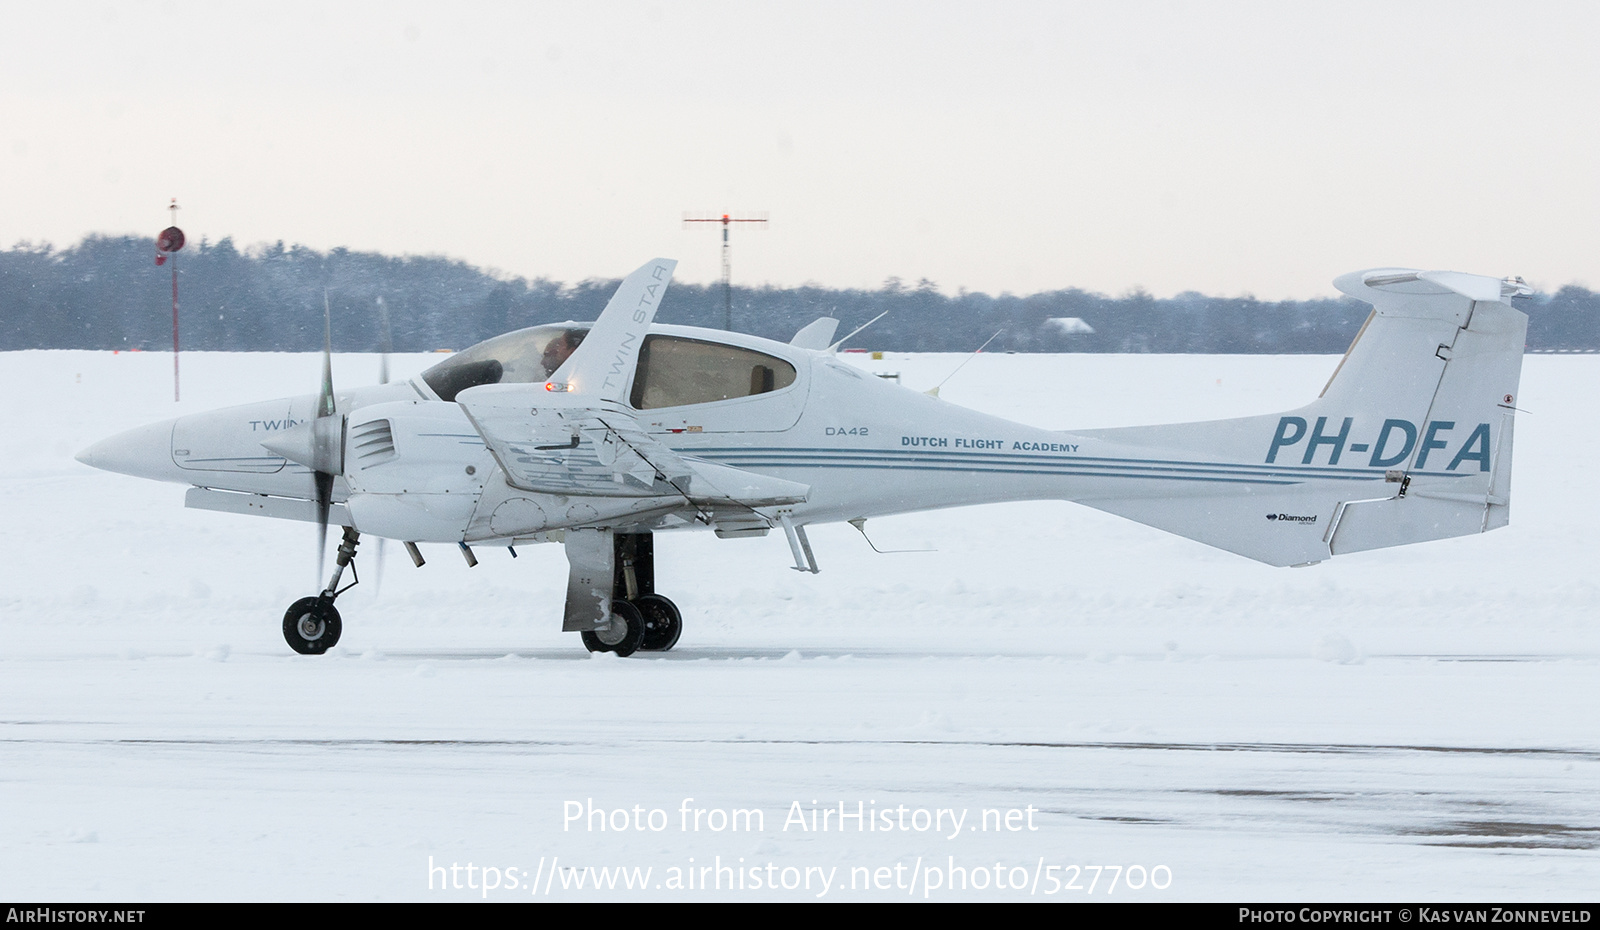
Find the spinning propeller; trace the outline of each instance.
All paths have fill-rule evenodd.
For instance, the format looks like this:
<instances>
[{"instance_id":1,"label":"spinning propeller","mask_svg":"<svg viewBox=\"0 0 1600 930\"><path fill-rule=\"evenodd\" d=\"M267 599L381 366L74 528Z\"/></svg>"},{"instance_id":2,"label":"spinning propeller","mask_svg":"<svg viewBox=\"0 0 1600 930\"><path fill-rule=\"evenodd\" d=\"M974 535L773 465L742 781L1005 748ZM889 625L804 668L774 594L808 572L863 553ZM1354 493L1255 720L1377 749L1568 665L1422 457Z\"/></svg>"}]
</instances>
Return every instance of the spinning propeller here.
<instances>
[{"instance_id":1,"label":"spinning propeller","mask_svg":"<svg viewBox=\"0 0 1600 930\"><path fill-rule=\"evenodd\" d=\"M307 463L314 471L315 496L319 531L318 542L318 568L324 563L327 531L334 477L344 472L344 447L345 417L337 416L336 401L333 389L331 369L331 309L325 292L325 339L322 376L315 417L311 423L312 461Z\"/></svg>"},{"instance_id":2,"label":"spinning propeller","mask_svg":"<svg viewBox=\"0 0 1600 930\"><path fill-rule=\"evenodd\" d=\"M348 416L339 412L332 382L331 340L331 305L324 291L324 342L322 378L313 417L262 443L264 447L311 470L318 528L317 574L325 564L327 535L335 477L344 473ZM284 619L284 634L291 647L304 654L319 654L337 643L342 625L333 601L343 592L338 583L347 566L354 573L353 561L361 533L346 525L330 579L319 595L300 599L291 605ZM388 356L392 346L387 311L380 297L378 302L382 335L379 382L388 382ZM383 549L380 537L378 568L381 573Z\"/></svg>"},{"instance_id":3,"label":"spinning propeller","mask_svg":"<svg viewBox=\"0 0 1600 930\"><path fill-rule=\"evenodd\" d=\"M331 310L325 293L324 346L322 378L314 418L307 422L301 423L262 443L267 449L312 470L319 533L318 542L318 573L324 563L327 531L334 479L344 471L345 417L337 412L331 372Z\"/></svg>"}]
</instances>

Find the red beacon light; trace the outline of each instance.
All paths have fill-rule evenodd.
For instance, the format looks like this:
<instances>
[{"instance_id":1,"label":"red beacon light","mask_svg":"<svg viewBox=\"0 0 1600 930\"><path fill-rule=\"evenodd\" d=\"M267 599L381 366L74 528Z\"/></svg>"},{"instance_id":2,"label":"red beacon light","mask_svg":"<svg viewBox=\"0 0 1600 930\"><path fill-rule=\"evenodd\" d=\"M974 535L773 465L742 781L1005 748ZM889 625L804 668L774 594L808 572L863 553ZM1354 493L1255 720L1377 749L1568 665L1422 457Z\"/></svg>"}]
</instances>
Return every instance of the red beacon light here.
<instances>
[{"instance_id":1,"label":"red beacon light","mask_svg":"<svg viewBox=\"0 0 1600 930\"><path fill-rule=\"evenodd\" d=\"M155 260L157 267L166 263L167 254L177 252L184 247L186 240L183 231L175 226L170 226L159 233L156 241L157 253Z\"/></svg>"}]
</instances>

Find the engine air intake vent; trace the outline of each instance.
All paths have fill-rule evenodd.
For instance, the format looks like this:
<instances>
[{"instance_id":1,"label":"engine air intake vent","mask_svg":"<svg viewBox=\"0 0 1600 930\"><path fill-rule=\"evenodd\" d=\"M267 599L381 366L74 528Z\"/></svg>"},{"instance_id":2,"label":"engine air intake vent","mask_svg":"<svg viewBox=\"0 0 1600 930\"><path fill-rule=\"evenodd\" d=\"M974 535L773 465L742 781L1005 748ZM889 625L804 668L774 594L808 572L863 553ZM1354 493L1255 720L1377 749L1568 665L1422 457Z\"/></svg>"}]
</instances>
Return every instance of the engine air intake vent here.
<instances>
[{"instance_id":1,"label":"engine air intake vent","mask_svg":"<svg viewBox=\"0 0 1600 930\"><path fill-rule=\"evenodd\" d=\"M384 419L375 419L352 428L350 436L351 448L355 455L355 465L359 468L366 468L385 463L395 458L397 454L394 444L390 420Z\"/></svg>"}]
</instances>

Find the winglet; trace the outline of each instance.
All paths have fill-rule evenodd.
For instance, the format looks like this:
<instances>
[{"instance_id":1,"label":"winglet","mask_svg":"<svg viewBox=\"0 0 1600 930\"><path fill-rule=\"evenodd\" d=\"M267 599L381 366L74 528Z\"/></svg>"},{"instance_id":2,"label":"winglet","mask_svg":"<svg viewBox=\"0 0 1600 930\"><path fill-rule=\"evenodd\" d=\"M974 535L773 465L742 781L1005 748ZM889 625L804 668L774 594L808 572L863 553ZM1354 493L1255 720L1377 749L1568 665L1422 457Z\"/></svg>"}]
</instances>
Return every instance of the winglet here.
<instances>
[{"instance_id":1,"label":"winglet","mask_svg":"<svg viewBox=\"0 0 1600 930\"><path fill-rule=\"evenodd\" d=\"M643 337L649 328L677 264L676 260L657 258L647 263L625 278L582 343L548 380L546 390L582 394L618 402L624 401L630 375L634 369Z\"/></svg>"}]
</instances>

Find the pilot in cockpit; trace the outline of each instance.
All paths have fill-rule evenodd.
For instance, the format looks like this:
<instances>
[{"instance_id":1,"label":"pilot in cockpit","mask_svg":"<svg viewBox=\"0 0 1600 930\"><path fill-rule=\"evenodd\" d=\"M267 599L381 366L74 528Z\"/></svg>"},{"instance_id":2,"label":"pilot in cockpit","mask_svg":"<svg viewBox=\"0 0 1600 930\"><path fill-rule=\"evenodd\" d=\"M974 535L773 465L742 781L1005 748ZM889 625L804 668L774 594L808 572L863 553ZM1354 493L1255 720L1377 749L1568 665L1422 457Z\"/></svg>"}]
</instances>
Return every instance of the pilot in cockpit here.
<instances>
[{"instance_id":1,"label":"pilot in cockpit","mask_svg":"<svg viewBox=\"0 0 1600 930\"><path fill-rule=\"evenodd\" d=\"M543 351L542 362L547 377L551 375L564 363L583 340L586 330L565 330L552 338Z\"/></svg>"}]
</instances>

